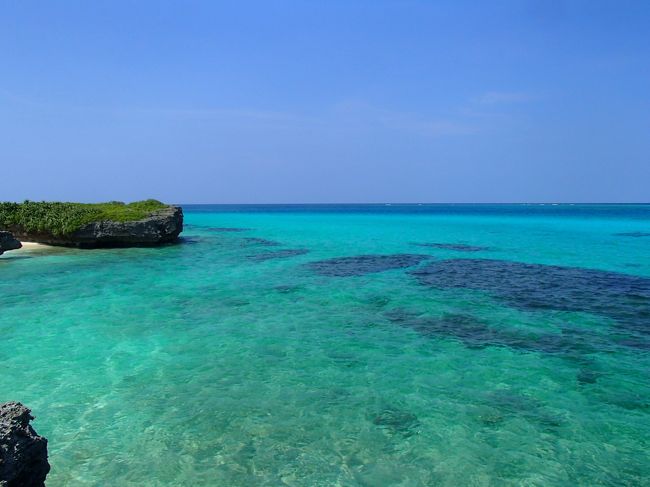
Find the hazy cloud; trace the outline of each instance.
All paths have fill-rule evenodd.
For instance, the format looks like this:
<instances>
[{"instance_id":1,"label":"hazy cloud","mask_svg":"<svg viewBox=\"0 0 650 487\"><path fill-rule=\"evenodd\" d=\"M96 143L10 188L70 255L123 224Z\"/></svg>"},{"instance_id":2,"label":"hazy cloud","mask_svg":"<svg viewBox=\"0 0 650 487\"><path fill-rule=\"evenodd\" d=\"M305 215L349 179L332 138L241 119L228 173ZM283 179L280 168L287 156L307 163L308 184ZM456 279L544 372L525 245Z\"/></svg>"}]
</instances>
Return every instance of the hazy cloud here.
<instances>
[{"instance_id":1,"label":"hazy cloud","mask_svg":"<svg viewBox=\"0 0 650 487\"><path fill-rule=\"evenodd\" d=\"M472 134L478 130L464 120L440 117L428 117L417 114L388 110L371 105L357 100L338 103L334 108L335 117L341 119L363 125L379 127L408 132L427 137L435 137Z\"/></svg>"},{"instance_id":2,"label":"hazy cloud","mask_svg":"<svg viewBox=\"0 0 650 487\"><path fill-rule=\"evenodd\" d=\"M483 94L478 100L479 103L489 105L501 104L516 103L520 103L529 101L533 98L528 93L520 92L507 92L491 91Z\"/></svg>"}]
</instances>

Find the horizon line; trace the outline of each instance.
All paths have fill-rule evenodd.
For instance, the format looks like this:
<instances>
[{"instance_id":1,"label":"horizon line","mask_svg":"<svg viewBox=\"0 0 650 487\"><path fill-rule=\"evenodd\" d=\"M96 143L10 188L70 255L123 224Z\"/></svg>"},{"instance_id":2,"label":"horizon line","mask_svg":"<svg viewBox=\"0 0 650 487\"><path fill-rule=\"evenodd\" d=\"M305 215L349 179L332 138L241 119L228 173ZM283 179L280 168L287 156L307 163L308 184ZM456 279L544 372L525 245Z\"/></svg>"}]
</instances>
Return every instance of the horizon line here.
<instances>
[{"instance_id":1,"label":"horizon line","mask_svg":"<svg viewBox=\"0 0 650 487\"><path fill-rule=\"evenodd\" d=\"M539 206L580 205L650 205L650 202L370 202L359 203L349 202L317 203L306 202L298 203L170 203L174 205L199 206L215 205L228 206L257 206L261 205L268 206L297 206L304 205L321 206L344 205L389 206L395 205L410 206L439 205L535 205Z\"/></svg>"}]
</instances>

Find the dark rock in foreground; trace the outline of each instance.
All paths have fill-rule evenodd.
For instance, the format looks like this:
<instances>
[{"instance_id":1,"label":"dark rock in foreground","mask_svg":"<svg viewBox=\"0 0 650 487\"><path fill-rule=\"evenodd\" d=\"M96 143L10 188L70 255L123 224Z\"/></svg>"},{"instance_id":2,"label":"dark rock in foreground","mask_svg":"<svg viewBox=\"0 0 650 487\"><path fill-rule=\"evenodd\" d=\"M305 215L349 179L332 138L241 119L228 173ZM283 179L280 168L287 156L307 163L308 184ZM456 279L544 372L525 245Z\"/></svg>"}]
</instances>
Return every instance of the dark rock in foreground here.
<instances>
[{"instance_id":1,"label":"dark rock in foreground","mask_svg":"<svg viewBox=\"0 0 650 487\"><path fill-rule=\"evenodd\" d=\"M47 440L36 433L29 423L33 418L29 409L17 402L0 404L0 487L41 487L45 485L45 480L50 469L47 452Z\"/></svg>"},{"instance_id":2,"label":"dark rock in foreground","mask_svg":"<svg viewBox=\"0 0 650 487\"><path fill-rule=\"evenodd\" d=\"M16 239L12 233L4 231L0 231L0 256L6 251L15 250L22 248L22 244Z\"/></svg>"},{"instance_id":3,"label":"dark rock in foreground","mask_svg":"<svg viewBox=\"0 0 650 487\"><path fill-rule=\"evenodd\" d=\"M57 236L50 233L26 232L19 228L11 229L16 236L26 241L31 241L51 245L67 246L83 248L150 246L174 242L183 230L183 213L180 207L170 206L159 210L155 211L145 218L135 221L118 222L114 221L100 221L90 223L68 235Z\"/></svg>"}]
</instances>

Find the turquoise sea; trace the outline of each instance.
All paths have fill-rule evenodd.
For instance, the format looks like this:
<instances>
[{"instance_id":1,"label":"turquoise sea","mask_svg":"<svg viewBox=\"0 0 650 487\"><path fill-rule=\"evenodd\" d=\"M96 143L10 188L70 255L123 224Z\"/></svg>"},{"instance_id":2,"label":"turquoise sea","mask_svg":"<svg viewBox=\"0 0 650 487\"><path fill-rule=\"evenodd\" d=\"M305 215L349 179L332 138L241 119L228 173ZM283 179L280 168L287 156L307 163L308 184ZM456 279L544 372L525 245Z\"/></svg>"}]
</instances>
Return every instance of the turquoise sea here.
<instances>
[{"instance_id":1,"label":"turquoise sea","mask_svg":"<svg viewBox=\"0 0 650 487\"><path fill-rule=\"evenodd\" d=\"M650 205L442 205L186 206L183 242L165 247L85 251L66 249L11 252L0 258L0 401L20 400L34 410L36 431L48 438L52 469L47 486L602 486L650 486Z\"/></svg>"}]
</instances>

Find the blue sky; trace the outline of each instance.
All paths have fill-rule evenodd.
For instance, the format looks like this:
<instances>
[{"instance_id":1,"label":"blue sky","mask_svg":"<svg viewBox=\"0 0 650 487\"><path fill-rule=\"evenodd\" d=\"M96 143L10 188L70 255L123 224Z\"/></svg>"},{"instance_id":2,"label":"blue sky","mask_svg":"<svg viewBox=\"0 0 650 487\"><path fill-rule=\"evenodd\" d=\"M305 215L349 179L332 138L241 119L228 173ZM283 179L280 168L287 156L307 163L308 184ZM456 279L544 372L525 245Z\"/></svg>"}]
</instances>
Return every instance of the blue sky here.
<instances>
[{"instance_id":1,"label":"blue sky","mask_svg":"<svg viewBox=\"0 0 650 487\"><path fill-rule=\"evenodd\" d=\"M172 202L200 203L593 201L636 202L650 199L650 1L390 1L386 0L258 1L4 1L0 1L0 155L2 174L0 200L46 199L90 201L155 197Z\"/></svg>"}]
</instances>

